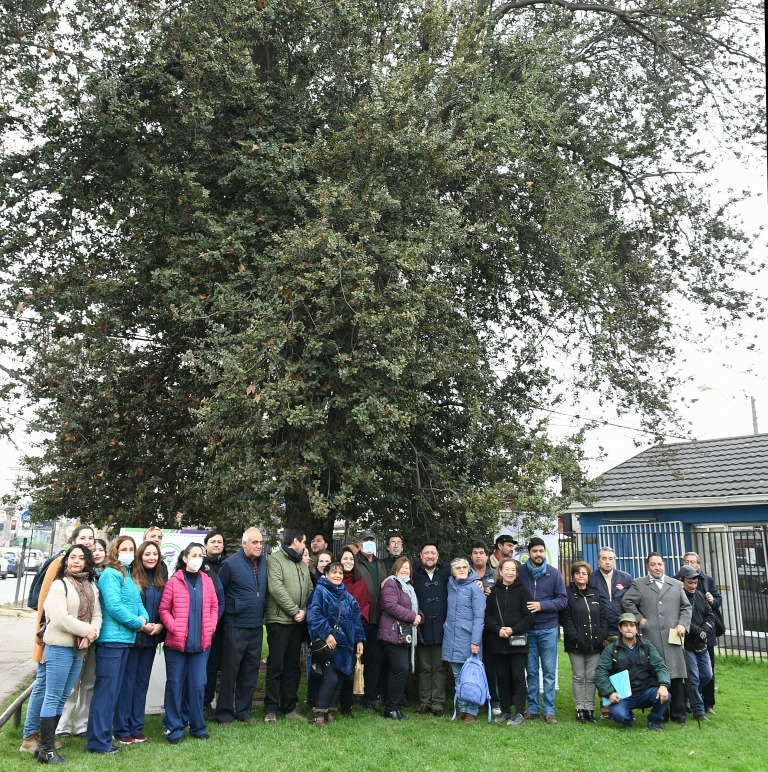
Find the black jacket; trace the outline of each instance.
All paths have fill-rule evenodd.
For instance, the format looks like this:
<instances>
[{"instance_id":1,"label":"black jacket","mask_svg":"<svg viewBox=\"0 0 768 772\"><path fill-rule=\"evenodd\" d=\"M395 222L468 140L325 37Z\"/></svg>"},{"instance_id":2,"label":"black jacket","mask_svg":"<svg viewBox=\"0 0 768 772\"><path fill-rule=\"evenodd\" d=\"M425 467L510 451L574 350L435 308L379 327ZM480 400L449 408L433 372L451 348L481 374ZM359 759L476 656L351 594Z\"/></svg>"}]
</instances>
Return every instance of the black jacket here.
<instances>
[{"instance_id":1,"label":"black jacket","mask_svg":"<svg viewBox=\"0 0 768 772\"><path fill-rule=\"evenodd\" d=\"M500 581L494 585L486 599L484 638L484 644L491 653L499 654L526 653L528 647L510 647L508 639L499 637L499 630L503 627L511 627L514 634L524 634L534 627L534 615L527 609L527 605L532 599L528 590L520 580L516 579L512 585L506 586Z\"/></svg>"},{"instance_id":2,"label":"black jacket","mask_svg":"<svg viewBox=\"0 0 768 772\"><path fill-rule=\"evenodd\" d=\"M446 620L447 612L448 581L451 575L450 566L438 560L431 580L421 563L417 564L413 572L412 582L418 601L423 620L419 628L419 642L428 645L442 644L443 638L443 626Z\"/></svg>"},{"instance_id":3,"label":"black jacket","mask_svg":"<svg viewBox=\"0 0 768 772\"><path fill-rule=\"evenodd\" d=\"M387 571L382 560L377 558L370 561L359 552L355 557L355 561L360 577L364 579L371 599L369 614L369 625L378 625L381 612L379 598L380 594L381 584L388 575Z\"/></svg>"},{"instance_id":4,"label":"black jacket","mask_svg":"<svg viewBox=\"0 0 768 772\"><path fill-rule=\"evenodd\" d=\"M692 606L692 616L689 628L689 632L685 639L685 649L691 651L701 651L707 648L709 635L715 628L714 614L704 595L696 591L691 594L685 593Z\"/></svg>"},{"instance_id":5,"label":"black jacket","mask_svg":"<svg viewBox=\"0 0 768 772\"><path fill-rule=\"evenodd\" d=\"M598 592L588 586L583 591L578 589L572 582L567 589L568 605L560 613L560 620L564 633L564 648L566 652L599 653L603 650L603 643L608 633L605 611Z\"/></svg>"}]
</instances>

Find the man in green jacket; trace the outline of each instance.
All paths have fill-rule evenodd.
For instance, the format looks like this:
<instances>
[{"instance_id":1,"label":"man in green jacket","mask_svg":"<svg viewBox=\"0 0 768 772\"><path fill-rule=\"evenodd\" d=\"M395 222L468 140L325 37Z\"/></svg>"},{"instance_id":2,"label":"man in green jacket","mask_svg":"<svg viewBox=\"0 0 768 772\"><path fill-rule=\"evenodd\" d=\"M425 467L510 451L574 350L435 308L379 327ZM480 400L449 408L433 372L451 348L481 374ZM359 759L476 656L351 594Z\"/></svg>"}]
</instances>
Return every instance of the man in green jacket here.
<instances>
[{"instance_id":1,"label":"man in green jacket","mask_svg":"<svg viewBox=\"0 0 768 772\"><path fill-rule=\"evenodd\" d=\"M286 718L307 721L306 717L297 710L299 684L301 675L300 656L306 623L306 606L313 587L308 567L301 559L305 548L306 536L302 530L286 528L281 545L267 560L267 576L268 594L265 620L269 648L265 689L265 722L274 724L279 710Z\"/></svg>"},{"instance_id":2,"label":"man in green jacket","mask_svg":"<svg viewBox=\"0 0 768 772\"><path fill-rule=\"evenodd\" d=\"M661 733L669 695L670 677L665 662L653 644L637 638L637 624L632 613L622 613L618 621L620 639L603 649L595 671L595 682L600 695L610 701L610 717L627 729L633 726L633 709L649 707L648 729ZM621 698L609 677L622 671L628 671L631 694Z\"/></svg>"}]
</instances>

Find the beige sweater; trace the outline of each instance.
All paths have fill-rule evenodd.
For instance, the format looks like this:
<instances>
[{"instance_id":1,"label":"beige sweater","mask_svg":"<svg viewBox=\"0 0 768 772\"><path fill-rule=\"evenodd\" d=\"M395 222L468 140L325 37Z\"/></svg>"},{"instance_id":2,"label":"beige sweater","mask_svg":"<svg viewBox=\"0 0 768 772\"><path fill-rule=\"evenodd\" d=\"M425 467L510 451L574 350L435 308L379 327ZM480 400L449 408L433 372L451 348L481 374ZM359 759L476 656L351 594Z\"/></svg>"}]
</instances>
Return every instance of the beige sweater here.
<instances>
[{"instance_id":1,"label":"beige sweater","mask_svg":"<svg viewBox=\"0 0 768 772\"><path fill-rule=\"evenodd\" d=\"M102 615L97 586L93 582L94 596L94 605L92 622L79 621L77 617L79 611L80 601L79 595L71 581L65 578L64 580L57 579L52 582L44 604L44 609L48 623L44 635L44 643L56 646L75 647L75 636L86 637L91 627L95 628L97 632L101 629ZM64 581L68 584L65 594Z\"/></svg>"}]
</instances>

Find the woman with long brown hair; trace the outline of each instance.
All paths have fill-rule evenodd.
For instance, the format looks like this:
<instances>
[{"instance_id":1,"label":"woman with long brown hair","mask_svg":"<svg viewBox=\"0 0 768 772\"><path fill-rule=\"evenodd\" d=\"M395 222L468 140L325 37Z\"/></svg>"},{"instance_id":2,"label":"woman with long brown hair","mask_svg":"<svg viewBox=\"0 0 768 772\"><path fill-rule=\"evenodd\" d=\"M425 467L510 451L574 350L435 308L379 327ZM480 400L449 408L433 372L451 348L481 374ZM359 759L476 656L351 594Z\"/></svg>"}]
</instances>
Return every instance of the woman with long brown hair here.
<instances>
[{"instance_id":1,"label":"woman with long brown hair","mask_svg":"<svg viewBox=\"0 0 768 772\"><path fill-rule=\"evenodd\" d=\"M99 634L102 619L99 603L99 594L94 582L92 553L84 545L72 545L62 560L44 604L46 623L43 638L45 644L46 676L45 695L41 711L40 746L37 759L43 764L61 764L66 763L55 750L55 732L64 704L80 674L84 654Z\"/></svg>"},{"instance_id":2,"label":"woman with long brown hair","mask_svg":"<svg viewBox=\"0 0 768 772\"><path fill-rule=\"evenodd\" d=\"M114 722L114 736L120 744L127 745L146 742L147 738L143 733L146 699L152 669L157 647L164 639L164 629L159 617L159 605L166 582L159 565L161 561L160 547L154 542L148 541L140 544L131 567L131 579L139 589L142 602L148 613L147 628L154 632L138 632L133 646L129 651L124 674L124 684L119 697Z\"/></svg>"},{"instance_id":3,"label":"woman with long brown hair","mask_svg":"<svg viewBox=\"0 0 768 772\"><path fill-rule=\"evenodd\" d=\"M100 635L96 643L96 681L88 721L86 750L93 753L114 755L121 749L112 742L114 716L118 698L121 692L129 652L135 641L137 631L153 634L154 628L148 625L148 613L142 602L139 589L132 580L129 571L134 559L136 548L132 537L125 535L116 538L109 546L99 584L103 621Z\"/></svg>"}]
</instances>

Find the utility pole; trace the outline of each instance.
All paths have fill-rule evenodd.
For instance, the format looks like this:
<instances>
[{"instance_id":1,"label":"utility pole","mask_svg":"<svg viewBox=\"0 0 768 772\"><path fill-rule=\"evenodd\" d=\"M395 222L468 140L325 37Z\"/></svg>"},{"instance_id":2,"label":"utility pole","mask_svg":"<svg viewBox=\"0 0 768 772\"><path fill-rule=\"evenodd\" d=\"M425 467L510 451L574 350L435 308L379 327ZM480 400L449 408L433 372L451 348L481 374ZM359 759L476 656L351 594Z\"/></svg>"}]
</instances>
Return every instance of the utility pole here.
<instances>
[{"instance_id":1,"label":"utility pole","mask_svg":"<svg viewBox=\"0 0 768 772\"><path fill-rule=\"evenodd\" d=\"M751 412L752 418L753 432L754 436L759 434L757 418L756 405L756 400L754 396L750 396Z\"/></svg>"}]
</instances>

